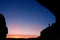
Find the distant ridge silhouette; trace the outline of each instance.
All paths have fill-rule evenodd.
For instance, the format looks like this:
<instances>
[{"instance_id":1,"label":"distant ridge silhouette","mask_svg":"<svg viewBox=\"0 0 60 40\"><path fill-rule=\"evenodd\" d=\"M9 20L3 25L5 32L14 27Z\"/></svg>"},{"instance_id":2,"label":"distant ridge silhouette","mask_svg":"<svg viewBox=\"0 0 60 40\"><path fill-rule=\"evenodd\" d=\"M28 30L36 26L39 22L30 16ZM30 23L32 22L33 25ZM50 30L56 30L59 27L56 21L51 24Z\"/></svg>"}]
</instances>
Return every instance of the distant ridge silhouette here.
<instances>
[{"instance_id":1,"label":"distant ridge silhouette","mask_svg":"<svg viewBox=\"0 0 60 40\"><path fill-rule=\"evenodd\" d=\"M37 38L39 39L37 40L60 40L60 17L59 19L60 15L60 0L36 0L36 1L49 10L50 10L55 17L56 18L56 22L54 23L50 26L49 26L41 32L41 36Z\"/></svg>"},{"instance_id":2,"label":"distant ridge silhouette","mask_svg":"<svg viewBox=\"0 0 60 40\"><path fill-rule=\"evenodd\" d=\"M0 40L6 40L6 36L8 32L8 30L6 26L5 18L0 12Z\"/></svg>"}]
</instances>

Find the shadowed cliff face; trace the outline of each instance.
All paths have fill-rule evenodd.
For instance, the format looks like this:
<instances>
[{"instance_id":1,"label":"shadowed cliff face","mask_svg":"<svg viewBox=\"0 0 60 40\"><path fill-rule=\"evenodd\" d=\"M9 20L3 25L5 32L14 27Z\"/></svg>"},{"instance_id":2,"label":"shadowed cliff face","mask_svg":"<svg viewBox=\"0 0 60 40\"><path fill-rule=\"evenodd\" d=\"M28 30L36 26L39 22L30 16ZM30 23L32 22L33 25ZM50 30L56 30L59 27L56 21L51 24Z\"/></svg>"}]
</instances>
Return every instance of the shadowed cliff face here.
<instances>
[{"instance_id":1,"label":"shadowed cliff face","mask_svg":"<svg viewBox=\"0 0 60 40\"><path fill-rule=\"evenodd\" d=\"M56 22L54 23L50 26L49 26L41 32L41 36L37 39L42 40L60 40L60 1L58 0L36 0L36 1L46 8L52 12L52 15L53 13L56 18Z\"/></svg>"},{"instance_id":2,"label":"shadowed cliff face","mask_svg":"<svg viewBox=\"0 0 60 40\"><path fill-rule=\"evenodd\" d=\"M5 18L1 13L0 16L0 40L6 40L6 36L8 32L8 30L6 26Z\"/></svg>"}]
</instances>

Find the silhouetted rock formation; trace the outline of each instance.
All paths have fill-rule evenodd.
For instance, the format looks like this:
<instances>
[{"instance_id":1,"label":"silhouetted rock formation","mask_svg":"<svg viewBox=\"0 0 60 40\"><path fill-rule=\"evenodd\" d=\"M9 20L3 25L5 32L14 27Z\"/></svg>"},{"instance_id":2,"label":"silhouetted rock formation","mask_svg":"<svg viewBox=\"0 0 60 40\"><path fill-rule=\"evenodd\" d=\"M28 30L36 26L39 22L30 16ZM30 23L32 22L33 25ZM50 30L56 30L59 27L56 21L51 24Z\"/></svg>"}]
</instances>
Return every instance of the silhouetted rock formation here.
<instances>
[{"instance_id":1,"label":"silhouetted rock formation","mask_svg":"<svg viewBox=\"0 0 60 40\"><path fill-rule=\"evenodd\" d=\"M56 23L54 23L49 27L48 27L41 32L41 37L40 35L39 40L60 40L60 17L59 19L60 15L60 1L58 0L37 0L37 2L38 2L43 6L50 10L52 13L52 15L53 13L56 18Z\"/></svg>"},{"instance_id":2,"label":"silhouetted rock formation","mask_svg":"<svg viewBox=\"0 0 60 40\"><path fill-rule=\"evenodd\" d=\"M56 23L54 23L50 26L49 26L41 32L41 36L38 38L41 40L58 40L54 38L57 38L58 30L57 28L56 30Z\"/></svg>"},{"instance_id":3,"label":"silhouetted rock formation","mask_svg":"<svg viewBox=\"0 0 60 40\"><path fill-rule=\"evenodd\" d=\"M41 4L43 6L50 10L52 13L52 15L53 13L56 18L56 24L57 22L59 26L60 20L59 16L60 18L60 0L37 0L37 2Z\"/></svg>"},{"instance_id":4,"label":"silhouetted rock formation","mask_svg":"<svg viewBox=\"0 0 60 40\"><path fill-rule=\"evenodd\" d=\"M6 36L8 32L8 30L6 26L5 18L1 13L0 16L0 40L6 40Z\"/></svg>"}]
</instances>

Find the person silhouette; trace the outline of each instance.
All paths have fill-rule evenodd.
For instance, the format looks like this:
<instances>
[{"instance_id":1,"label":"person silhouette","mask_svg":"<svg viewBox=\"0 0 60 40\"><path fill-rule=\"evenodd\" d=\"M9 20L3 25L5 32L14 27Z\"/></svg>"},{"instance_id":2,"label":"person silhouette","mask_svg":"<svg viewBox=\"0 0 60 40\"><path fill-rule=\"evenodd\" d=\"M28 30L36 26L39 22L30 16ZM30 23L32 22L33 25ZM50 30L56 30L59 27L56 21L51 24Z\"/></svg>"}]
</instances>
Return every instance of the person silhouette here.
<instances>
[{"instance_id":1,"label":"person silhouette","mask_svg":"<svg viewBox=\"0 0 60 40\"><path fill-rule=\"evenodd\" d=\"M6 40L6 36L8 33L8 28L6 26L5 18L0 12L0 40Z\"/></svg>"}]
</instances>

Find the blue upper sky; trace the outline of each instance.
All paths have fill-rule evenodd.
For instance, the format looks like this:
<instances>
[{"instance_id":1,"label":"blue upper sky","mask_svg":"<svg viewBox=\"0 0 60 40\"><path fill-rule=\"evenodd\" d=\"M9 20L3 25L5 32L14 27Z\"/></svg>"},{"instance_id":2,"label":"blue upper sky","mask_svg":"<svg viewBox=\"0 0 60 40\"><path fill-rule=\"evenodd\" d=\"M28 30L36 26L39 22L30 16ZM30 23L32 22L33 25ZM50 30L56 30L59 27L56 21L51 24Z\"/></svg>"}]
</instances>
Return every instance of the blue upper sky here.
<instances>
[{"instance_id":1,"label":"blue upper sky","mask_svg":"<svg viewBox=\"0 0 60 40\"><path fill-rule=\"evenodd\" d=\"M16 34L27 34L27 35L30 35L32 33L32 35L39 35L40 32L40 30L43 30L43 28L46 28L48 26L48 24L51 24L55 22L55 18L54 15L49 10L45 8L35 1L35 0L0 0L0 13L2 13L5 17L6 19L7 26L9 30L9 34L14 34L14 33L12 33L13 32L12 30L14 29L14 32L16 31L14 28L15 28L15 24L17 27L16 27L18 32ZM18 28L20 28L19 31ZM13 29L10 28L13 28ZM29 30L27 31L27 30ZM32 31L32 30L34 30ZM20 30L21 29L21 30Z\"/></svg>"}]
</instances>

